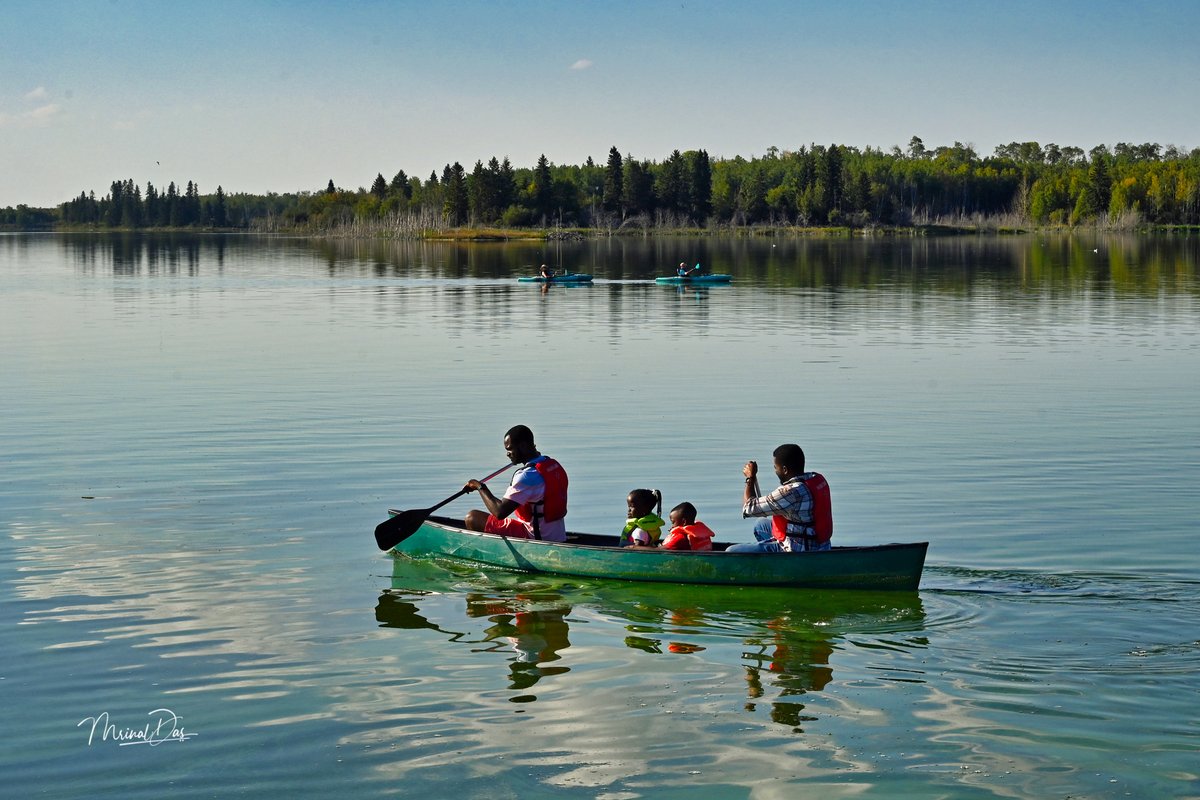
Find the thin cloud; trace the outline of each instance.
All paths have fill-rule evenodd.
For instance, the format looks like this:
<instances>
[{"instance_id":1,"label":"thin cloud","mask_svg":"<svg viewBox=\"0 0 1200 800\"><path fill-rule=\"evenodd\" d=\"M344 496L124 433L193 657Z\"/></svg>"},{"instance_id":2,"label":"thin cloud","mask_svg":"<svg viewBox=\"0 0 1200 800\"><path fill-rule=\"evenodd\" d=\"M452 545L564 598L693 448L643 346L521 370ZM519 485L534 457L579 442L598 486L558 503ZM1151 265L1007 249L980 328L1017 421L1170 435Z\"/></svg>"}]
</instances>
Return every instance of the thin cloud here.
<instances>
[{"instance_id":1,"label":"thin cloud","mask_svg":"<svg viewBox=\"0 0 1200 800\"><path fill-rule=\"evenodd\" d=\"M24 99L27 101L38 101L47 99L49 95L44 86L38 86L38 87L29 92L24 95Z\"/></svg>"},{"instance_id":2,"label":"thin cloud","mask_svg":"<svg viewBox=\"0 0 1200 800\"><path fill-rule=\"evenodd\" d=\"M588 59L579 59L571 65L570 69L576 71L585 70L590 68L594 65L592 61Z\"/></svg>"},{"instance_id":3,"label":"thin cloud","mask_svg":"<svg viewBox=\"0 0 1200 800\"><path fill-rule=\"evenodd\" d=\"M38 127L48 124L52 118L58 114L61 108L57 103L50 103L38 107L29 111L13 115L0 113L0 128L23 128Z\"/></svg>"},{"instance_id":4,"label":"thin cloud","mask_svg":"<svg viewBox=\"0 0 1200 800\"><path fill-rule=\"evenodd\" d=\"M51 103L39 107L23 115L36 123L46 121L57 114L60 110L60 106L55 103Z\"/></svg>"}]
</instances>

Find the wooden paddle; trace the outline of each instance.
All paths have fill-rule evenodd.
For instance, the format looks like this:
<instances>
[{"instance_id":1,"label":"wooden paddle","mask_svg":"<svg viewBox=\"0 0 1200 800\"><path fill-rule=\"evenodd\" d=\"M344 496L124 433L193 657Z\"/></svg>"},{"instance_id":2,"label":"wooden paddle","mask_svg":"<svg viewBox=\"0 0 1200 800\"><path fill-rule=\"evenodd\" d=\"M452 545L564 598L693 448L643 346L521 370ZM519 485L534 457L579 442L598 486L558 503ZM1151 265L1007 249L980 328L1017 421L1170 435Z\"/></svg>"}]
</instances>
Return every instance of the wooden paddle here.
<instances>
[{"instance_id":1,"label":"wooden paddle","mask_svg":"<svg viewBox=\"0 0 1200 800\"><path fill-rule=\"evenodd\" d=\"M375 528L375 536L378 547L384 551L390 550L417 531L427 518L435 511L468 492L464 489L429 508L405 510L381 523ZM482 483L517 465L509 463L484 478Z\"/></svg>"}]
</instances>

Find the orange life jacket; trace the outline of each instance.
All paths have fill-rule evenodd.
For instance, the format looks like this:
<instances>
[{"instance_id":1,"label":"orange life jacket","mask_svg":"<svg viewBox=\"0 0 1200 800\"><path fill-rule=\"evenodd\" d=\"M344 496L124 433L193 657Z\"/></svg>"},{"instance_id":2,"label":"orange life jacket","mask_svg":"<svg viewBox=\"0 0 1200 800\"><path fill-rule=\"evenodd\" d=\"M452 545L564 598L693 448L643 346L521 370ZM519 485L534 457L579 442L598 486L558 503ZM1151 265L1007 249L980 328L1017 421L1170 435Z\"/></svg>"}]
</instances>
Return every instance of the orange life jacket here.
<instances>
[{"instance_id":1,"label":"orange life jacket","mask_svg":"<svg viewBox=\"0 0 1200 800\"><path fill-rule=\"evenodd\" d=\"M781 515L772 515L772 534L774 539L781 542L788 537L799 538L821 543L830 541L833 533L833 523L831 509L830 491L826 478L815 472L800 481L808 490L812 498L811 521L792 521Z\"/></svg>"},{"instance_id":2,"label":"orange life jacket","mask_svg":"<svg viewBox=\"0 0 1200 800\"><path fill-rule=\"evenodd\" d=\"M711 540L715 534L704 522L697 522L687 525L673 527L661 546L666 549L679 550L705 551L712 550Z\"/></svg>"}]
</instances>

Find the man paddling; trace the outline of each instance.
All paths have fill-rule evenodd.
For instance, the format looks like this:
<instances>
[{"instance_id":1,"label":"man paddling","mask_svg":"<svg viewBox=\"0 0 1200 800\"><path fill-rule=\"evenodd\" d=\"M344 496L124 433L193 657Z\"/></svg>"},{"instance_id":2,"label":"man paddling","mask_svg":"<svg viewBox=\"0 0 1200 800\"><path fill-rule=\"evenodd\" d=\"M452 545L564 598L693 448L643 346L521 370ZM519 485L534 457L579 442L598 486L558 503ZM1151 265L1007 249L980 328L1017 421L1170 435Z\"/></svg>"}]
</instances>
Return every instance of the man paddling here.
<instances>
[{"instance_id":1,"label":"man paddling","mask_svg":"<svg viewBox=\"0 0 1200 800\"><path fill-rule=\"evenodd\" d=\"M773 553L829 550L833 529L829 488L825 478L817 472L805 472L805 454L798 444L783 444L773 452L775 472L781 485L765 496L760 496L757 480L757 463L751 460L742 468L745 479L743 517L764 517L754 527L755 542L731 545L726 552L756 552Z\"/></svg>"},{"instance_id":2,"label":"man paddling","mask_svg":"<svg viewBox=\"0 0 1200 800\"><path fill-rule=\"evenodd\" d=\"M517 470L502 497L497 498L484 483L477 480L469 480L464 487L465 492L477 491L488 510L470 510L463 521L467 529L516 538L530 538L551 541L566 541L565 517L567 509L567 475L558 462L538 452L532 431L522 424L512 428L505 434L503 442L506 453L512 463L524 465Z\"/></svg>"}]
</instances>

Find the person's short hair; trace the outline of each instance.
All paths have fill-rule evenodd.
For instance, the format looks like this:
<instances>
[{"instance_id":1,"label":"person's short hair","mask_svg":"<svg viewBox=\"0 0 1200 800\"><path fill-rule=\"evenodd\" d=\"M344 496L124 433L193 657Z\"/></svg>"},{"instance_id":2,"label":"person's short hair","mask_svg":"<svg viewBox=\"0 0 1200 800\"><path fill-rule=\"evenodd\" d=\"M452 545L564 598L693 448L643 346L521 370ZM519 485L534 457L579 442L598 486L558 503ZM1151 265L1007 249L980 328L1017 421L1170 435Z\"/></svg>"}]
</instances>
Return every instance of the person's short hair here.
<instances>
[{"instance_id":1,"label":"person's short hair","mask_svg":"<svg viewBox=\"0 0 1200 800\"><path fill-rule=\"evenodd\" d=\"M694 505L686 501L680 503L672 509L672 513L678 512L689 525L696 521L697 511Z\"/></svg>"},{"instance_id":2,"label":"person's short hair","mask_svg":"<svg viewBox=\"0 0 1200 800\"><path fill-rule=\"evenodd\" d=\"M798 474L805 472L805 454L801 447L797 444L790 443L781 445L774 450L773 455L775 459L780 465L788 467L794 473Z\"/></svg>"},{"instance_id":3,"label":"person's short hair","mask_svg":"<svg viewBox=\"0 0 1200 800\"><path fill-rule=\"evenodd\" d=\"M513 443L523 442L532 445L534 444L534 436L530 428L524 425L515 425L506 432L505 437Z\"/></svg>"}]
</instances>

